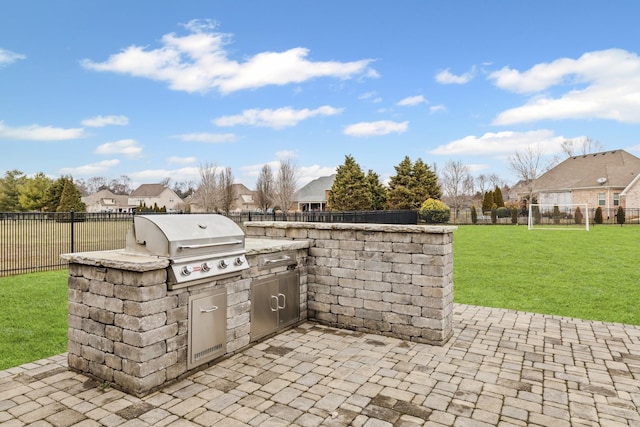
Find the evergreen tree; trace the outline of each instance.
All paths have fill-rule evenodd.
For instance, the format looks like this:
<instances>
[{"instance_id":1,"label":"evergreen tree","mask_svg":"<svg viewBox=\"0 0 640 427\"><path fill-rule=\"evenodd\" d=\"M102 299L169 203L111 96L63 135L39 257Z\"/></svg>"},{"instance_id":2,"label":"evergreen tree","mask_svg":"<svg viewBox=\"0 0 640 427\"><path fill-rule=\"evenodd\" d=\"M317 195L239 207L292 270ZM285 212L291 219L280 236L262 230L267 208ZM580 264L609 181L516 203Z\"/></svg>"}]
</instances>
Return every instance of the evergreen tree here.
<instances>
[{"instance_id":1,"label":"evergreen tree","mask_svg":"<svg viewBox=\"0 0 640 427\"><path fill-rule=\"evenodd\" d=\"M386 202L386 189L380 180L379 175L371 170L369 170L366 176L366 180L368 185L372 203L371 205L371 209L376 210L383 210Z\"/></svg>"},{"instance_id":2,"label":"evergreen tree","mask_svg":"<svg viewBox=\"0 0 640 427\"><path fill-rule=\"evenodd\" d=\"M594 222L597 224L603 224L603 214L602 209L599 205L596 209L594 217Z\"/></svg>"},{"instance_id":3,"label":"evergreen tree","mask_svg":"<svg viewBox=\"0 0 640 427\"><path fill-rule=\"evenodd\" d=\"M22 210L19 200L20 191L19 190L20 186L24 183L25 179L23 172L16 170L6 171L4 178L0 179L0 212L17 212Z\"/></svg>"},{"instance_id":4,"label":"evergreen tree","mask_svg":"<svg viewBox=\"0 0 640 427\"><path fill-rule=\"evenodd\" d=\"M372 206L371 195L369 188L368 182L361 168L351 155L346 155L344 164L337 168L336 176L332 185L328 200L329 209L336 211L370 210Z\"/></svg>"},{"instance_id":5,"label":"evergreen tree","mask_svg":"<svg viewBox=\"0 0 640 427\"><path fill-rule=\"evenodd\" d=\"M477 211L475 205L472 205L471 208L471 218L472 224L477 224Z\"/></svg>"},{"instance_id":6,"label":"evergreen tree","mask_svg":"<svg viewBox=\"0 0 640 427\"><path fill-rule=\"evenodd\" d=\"M494 202L497 206L498 208L503 207L505 206L502 192L499 186L496 185L495 188L493 196L494 198Z\"/></svg>"},{"instance_id":7,"label":"evergreen tree","mask_svg":"<svg viewBox=\"0 0 640 427\"><path fill-rule=\"evenodd\" d=\"M625 211L623 207L622 206L618 206L617 212L616 215L616 220L618 224L622 225L624 224L626 219L625 216Z\"/></svg>"},{"instance_id":8,"label":"evergreen tree","mask_svg":"<svg viewBox=\"0 0 640 427\"><path fill-rule=\"evenodd\" d=\"M65 181L61 195L60 199L59 204L56 209L57 212L69 212L72 210L76 212L86 212L86 206L81 200L81 193L72 180L70 179Z\"/></svg>"},{"instance_id":9,"label":"evergreen tree","mask_svg":"<svg viewBox=\"0 0 640 427\"><path fill-rule=\"evenodd\" d=\"M438 200L441 198L442 194L436 175L420 158L413 164L408 156L405 157L395 168L397 174L391 177L387 194L387 209L419 209L422 204L426 199L431 198Z\"/></svg>"},{"instance_id":10,"label":"evergreen tree","mask_svg":"<svg viewBox=\"0 0 640 427\"><path fill-rule=\"evenodd\" d=\"M486 212L490 211L492 207L495 202L494 199L494 192L492 191L487 191L484 195L482 206L482 212Z\"/></svg>"},{"instance_id":11,"label":"evergreen tree","mask_svg":"<svg viewBox=\"0 0 640 427\"><path fill-rule=\"evenodd\" d=\"M42 211L44 207L44 199L47 189L54 181L47 177L41 171L32 178L26 178L23 184L19 186L20 191L19 200L21 207L26 211Z\"/></svg>"}]
</instances>

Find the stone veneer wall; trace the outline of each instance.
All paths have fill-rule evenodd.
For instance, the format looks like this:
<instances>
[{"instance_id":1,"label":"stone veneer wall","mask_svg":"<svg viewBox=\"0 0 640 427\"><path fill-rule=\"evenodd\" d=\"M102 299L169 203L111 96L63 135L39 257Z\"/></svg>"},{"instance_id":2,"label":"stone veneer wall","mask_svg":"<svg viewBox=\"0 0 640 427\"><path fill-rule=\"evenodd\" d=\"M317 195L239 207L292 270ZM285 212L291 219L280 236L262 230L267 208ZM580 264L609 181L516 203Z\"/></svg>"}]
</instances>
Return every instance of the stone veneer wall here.
<instances>
[{"instance_id":1,"label":"stone veneer wall","mask_svg":"<svg viewBox=\"0 0 640 427\"><path fill-rule=\"evenodd\" d=\"M248 237L283 239L306 239L312 241L308 261L308 317L333 326L394 336L404 339L438 345L445 344L452 334L453 296L453 226L427 226L364 224L293 223L289 222L253 222L245 224Z\"/></svg>"},{"instance_id":2,"label":"stone veneer wall","mask_svg":"<svg viewBox=\"0 0 640 427\"><path fill-rule=\"evenodd\" d=\"M142 396L194 371L215 363L214 361L187 371L188 304L189 296L221 288L227 288L227 356L250 346L250 290L253 279L269 277L287 270L286 266L267 269L258 268L259 250L246 256L250 267L240 276L174 290L167 290L167 259L131 256L114 251L68 254L62 256L70 262L68 284L69 308L68 323L68 364L71 369L85 373L131 394ZM300 273L300 320L307 319L307 286L306 263L308 243L302 242L294 248Z\"/></svg>"}]
</instances>

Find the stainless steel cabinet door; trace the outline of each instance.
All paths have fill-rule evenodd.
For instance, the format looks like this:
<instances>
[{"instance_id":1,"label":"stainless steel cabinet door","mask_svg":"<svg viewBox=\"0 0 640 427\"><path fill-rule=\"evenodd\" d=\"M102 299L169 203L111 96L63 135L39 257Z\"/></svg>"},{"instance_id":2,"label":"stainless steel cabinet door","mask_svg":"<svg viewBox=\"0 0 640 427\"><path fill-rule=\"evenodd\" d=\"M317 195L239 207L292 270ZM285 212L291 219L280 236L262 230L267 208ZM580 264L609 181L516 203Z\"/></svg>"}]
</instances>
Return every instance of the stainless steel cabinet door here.
<instances>
[{"instance_id":1,"label":"stainless steel cabinet door","mask_svg":"<svg viewBox=\"0 0 640 427\"><path fill-rule=\"evenodd\" d=\"M276 276L268 280L258 281L252 284L251 293L251 339L252 341L270 333L277 329L278 325L278 301L279 281Z\"/></svg>"},{"instance_id":2,"label":"stainless steel cabinet door","mask_svg":"<svg viewBox=\"0 0 640 427\"><path fill-rule=\"evenodd\" d=\"M278 304L279 326L282 327L286 326L299 320L300 306L300 293L299 272L293 270L292 272L286 273L280 276L279 285Z\"/></svg>"}]
</instances>

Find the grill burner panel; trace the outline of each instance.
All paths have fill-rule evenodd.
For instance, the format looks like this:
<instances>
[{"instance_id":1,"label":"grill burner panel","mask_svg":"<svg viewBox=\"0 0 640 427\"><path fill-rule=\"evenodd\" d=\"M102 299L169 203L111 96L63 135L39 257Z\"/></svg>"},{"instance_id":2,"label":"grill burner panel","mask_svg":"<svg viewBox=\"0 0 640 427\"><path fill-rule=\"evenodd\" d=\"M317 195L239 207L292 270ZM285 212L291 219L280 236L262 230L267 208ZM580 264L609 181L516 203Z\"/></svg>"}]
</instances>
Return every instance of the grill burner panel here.
<instances>
[{"instance_id":1,"label":"grill burner panel","mask_svg":"<svg viewBox=\"0 0 640 427\"><path fill-rule=\"evenodd\" d=\"M169 289L175 289L207 280L215 280L241 274L248 266L245 254L245 236L241 228L234 222L225 216L214 214L192 214L190 215L138 215L134 217L134 224L127 236L127 244L126 251L135 253L169 258L170 262L168 284Z\"/></svg>"}]
</instances>

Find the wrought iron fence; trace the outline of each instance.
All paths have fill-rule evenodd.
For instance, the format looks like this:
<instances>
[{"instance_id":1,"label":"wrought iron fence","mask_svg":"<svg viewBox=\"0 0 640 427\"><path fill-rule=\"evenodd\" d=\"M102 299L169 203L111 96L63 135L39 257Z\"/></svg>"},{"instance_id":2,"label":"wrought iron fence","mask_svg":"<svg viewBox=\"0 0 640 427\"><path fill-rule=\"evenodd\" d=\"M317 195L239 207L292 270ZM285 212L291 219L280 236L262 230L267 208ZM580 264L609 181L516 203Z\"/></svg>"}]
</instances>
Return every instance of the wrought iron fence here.
<instances>
[{"instance_id":1,"label":"wrought iron fence","mask_svg":"<svg viewBox=\"0 0 640 427\"><path fill-rule=\"evenodd\" d=\"M59 258L64 253L99 251L125 248L126 233L133 221L133 213L23 213L14 213L0 213L0 277L31 272L53 270L64 268L68 265ZM369 211L367 212L329 212L261 213L246 212L228 214L231 219L240 224L247 221L257 221L262 220L275 221L332 222L357 222L403 224L417 224L417 211Z\"/></svg>"}]
</instances>

